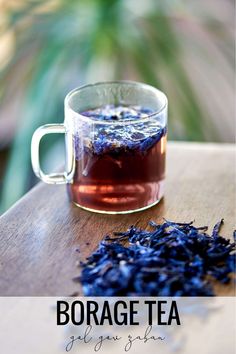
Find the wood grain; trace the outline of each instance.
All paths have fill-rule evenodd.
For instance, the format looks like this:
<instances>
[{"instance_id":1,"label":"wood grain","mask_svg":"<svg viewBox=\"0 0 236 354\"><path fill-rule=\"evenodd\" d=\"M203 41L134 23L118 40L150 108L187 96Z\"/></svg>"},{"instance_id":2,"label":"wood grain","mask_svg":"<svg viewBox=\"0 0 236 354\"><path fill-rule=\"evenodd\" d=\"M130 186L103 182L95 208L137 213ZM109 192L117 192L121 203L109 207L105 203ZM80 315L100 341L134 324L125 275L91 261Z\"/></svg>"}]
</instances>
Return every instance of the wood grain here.
<instances>
[{"instance_id":1,"label":"wood grain","mask_svg":"<svg viewBox=\"0 0 236 354\"><path fill-rule=\"evenodd\" d=\"M0 296L67 296L81 289L71 279L80 273L75 263L80 259L83 259L91 253L105 234L111 233L115 230L124 230L132 224L136 224L145 227L150 219L157 221L163 216L169 219L179 221L187 221L195 219L196 225L208 225L212 227L220 218L224 217L225 223L222 233L228 237L232 235L235 219L235 151L233 145L202 144L190 143L169 143L167 155L167 177L165 198L156 206L143 212L124 215L104 215L87 212L76 207L69 202L66 193L65 186L59 186L47 185L40 183L27 194L0 218ZM216 285L217 295L235 295L234 285L225 286ZM75 252L79 246L81 253Z\"/></svg>"}]
</instances>

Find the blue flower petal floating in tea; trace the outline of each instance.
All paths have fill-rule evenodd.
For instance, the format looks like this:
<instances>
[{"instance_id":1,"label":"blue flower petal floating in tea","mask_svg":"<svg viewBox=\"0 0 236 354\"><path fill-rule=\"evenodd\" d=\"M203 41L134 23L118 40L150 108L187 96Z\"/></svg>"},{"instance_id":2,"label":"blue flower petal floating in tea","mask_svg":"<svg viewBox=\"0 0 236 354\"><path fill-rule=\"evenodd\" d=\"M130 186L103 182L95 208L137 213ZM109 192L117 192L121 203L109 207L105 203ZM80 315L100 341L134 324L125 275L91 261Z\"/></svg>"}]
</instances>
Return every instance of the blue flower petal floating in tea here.
<instances>
[{"instance_id":1,"label":"blue flower petal floating in tea","mask_svg":"<svg viewBox=\"0 0 236 354\"><path fill-rule=\"evenodd\" d=\"M151 118L147 121L143 122L142 119L146 118L154 113L151 109L135 106L131 106L127 107L123 106L117 106L107 105L107 106L83 112L82 115L84 115L100 122L114 122L114 125L107 126L107 125L100 124L100 128L93 132L90 138L87 142L86 152L95 155L100 155L108 153L111 154L115 154L125 152L131 152L135 150L144 153L157 142L166 134L166 127L158 126L156 119L152 120ZM126 123L126 126L118 125L118 124ZM135 126L131 122L135 121L136 121ZM132 124L127 124L129 122Z\"/></svg>"},{"instance_id":2,"label":"blue flower petal floating in tea","mask_svg":"<svg viewBox=\"0 0 236 354\"><path fill-rule=\"evenodd\" d=\"M231 243L230 240L220 236L219 233L223 220L216 224L211 235L206 234L207 227L195 227L192 222L188 223L178 223L165 220L161 225L157 224L151 220L150 225L153 229L149 231L133 226L125 232L115 233L114 237L106 236L95 252L88 257L86 262L81 263L82 271L81 275L78 279L82 284L84 296L203 296L214 296L213 288L209 277L224 283L230 282L230 273L235 272L235 243ZM128 241L129 247L123 244Z\"/></svg>"}]
</instances>

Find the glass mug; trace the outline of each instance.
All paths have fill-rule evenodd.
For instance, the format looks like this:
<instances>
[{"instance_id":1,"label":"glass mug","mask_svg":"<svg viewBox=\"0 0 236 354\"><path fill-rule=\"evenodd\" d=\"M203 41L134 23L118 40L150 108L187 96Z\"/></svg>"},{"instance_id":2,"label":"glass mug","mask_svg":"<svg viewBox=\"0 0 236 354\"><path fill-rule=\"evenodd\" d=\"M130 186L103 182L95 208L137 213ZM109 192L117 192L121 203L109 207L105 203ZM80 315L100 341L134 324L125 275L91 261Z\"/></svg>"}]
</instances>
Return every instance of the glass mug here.
<instances>
[{"instance_id":1,"label":"glass mug","mask_svg":"<svg viewBox=\"0 0 236 354\"><path fill-rule=\"evenodd\" d=\"M153 87L145 84L129 81L119 81L92 84L77 88L67 94L65 101L65 117L64 124L48 124L40 127L33 134L31 146L31 156L33 169L36 175L43 181L50 184L66 184L70 198L76 205L84 209L96 212L113 214L133 212L143 210L158 203L164 195L165 163L167 128L167 99L164 93ZM52 133L65 133L66 157L66 172L55 174L46 174L40 169L39 150L40 140L45 135ZM117 113L114 115L105 115L113 110ZM101 120L101 107L103 107L103 115Z\"/></svg>"}]
</instances>

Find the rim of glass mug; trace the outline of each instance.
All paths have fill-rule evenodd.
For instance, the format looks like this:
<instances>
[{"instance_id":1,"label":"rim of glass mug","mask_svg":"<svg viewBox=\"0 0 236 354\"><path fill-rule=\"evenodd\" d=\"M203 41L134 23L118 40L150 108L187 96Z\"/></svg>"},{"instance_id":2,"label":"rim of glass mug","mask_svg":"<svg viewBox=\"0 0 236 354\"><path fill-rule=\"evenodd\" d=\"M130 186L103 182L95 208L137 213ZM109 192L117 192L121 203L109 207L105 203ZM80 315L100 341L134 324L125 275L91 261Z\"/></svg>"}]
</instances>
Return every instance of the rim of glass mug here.
<instances>
[{"instance_id":1,"label":"rim of glass mug","mask_svg":"<svg viewBox=\"0 0 236 354\"><path fill-rule=\"evenodd\" d=\"M159 115L167 108L168 102L167 96L160 90L150 85L143 83L134 81L124 80L118 80L116 81L111 81L97 82L90 84L86 84L78 87L70 91L66 96L64 100L64 105L65 109L73 114L73 117L76 116L80 119L82 119L88 122L105 125L129 125L130 123L135 124L142 123L146 121L150 120L150 118L155 117ZM70 106L70 101L74 95L87 88L92 88L98 86L111 85L124 85L137 86L138 88L142 88L150 91L155 94L157 98L162 104L161 108L149 114L142 118L132 119L127 119L124 121L108 121L96 119L83 115L82 113L75 110ZM65 119L66 121L66 116Z\"/></svg>"}]
</instances>

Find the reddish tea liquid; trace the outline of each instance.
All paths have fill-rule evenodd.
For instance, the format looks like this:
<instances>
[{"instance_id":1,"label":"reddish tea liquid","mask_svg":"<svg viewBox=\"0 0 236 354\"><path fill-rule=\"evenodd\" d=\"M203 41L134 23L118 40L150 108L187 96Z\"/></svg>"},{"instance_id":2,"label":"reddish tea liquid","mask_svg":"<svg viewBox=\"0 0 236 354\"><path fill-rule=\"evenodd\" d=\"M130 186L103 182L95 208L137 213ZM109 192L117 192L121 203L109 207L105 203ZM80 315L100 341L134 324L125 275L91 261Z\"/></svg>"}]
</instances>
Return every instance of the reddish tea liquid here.
<instances>
[{"instance_id":1,"label":"reddish tea liquid","mask_svg":"<svg viewBox=\"0 0 236 354\"><path fill-rule=\"evenodd\" d=\"M86 148L81 154L77 154L75 164L75 171L73 181L68 186L72 201L79 205L92 210L113 212L130 211L143 208L155 203L162 198L164 190L165 164L166 138L166 129L160 128L154 137L141 139L133 145L128 141L125 147L125 143L118 148L111 144L97 151L91 148ZM78 137L74 136L74 147L76 151Z\"/></svg>"}]
</instances>

